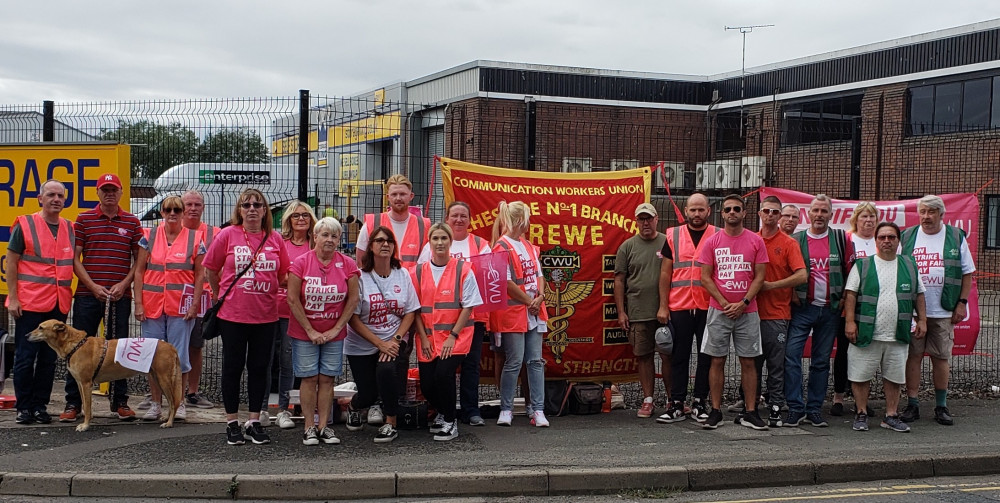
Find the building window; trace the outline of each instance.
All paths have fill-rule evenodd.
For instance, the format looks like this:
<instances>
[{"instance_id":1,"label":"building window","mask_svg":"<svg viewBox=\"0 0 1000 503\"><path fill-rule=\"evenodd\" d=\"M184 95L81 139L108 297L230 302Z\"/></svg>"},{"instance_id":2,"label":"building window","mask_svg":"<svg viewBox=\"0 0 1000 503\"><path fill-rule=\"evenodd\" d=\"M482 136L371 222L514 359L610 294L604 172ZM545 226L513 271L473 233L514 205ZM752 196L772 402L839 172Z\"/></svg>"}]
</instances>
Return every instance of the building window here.
<instances>
[{"instance_id":1,"label":"building window","mask_svg":"<svg viewBox=\"0 0 1000 503\"><path fill-rule=\"evenodd\" d=\"M989 249L1000 249L1000 195L987 195L985 199L986 205L986 224L985 247Z\"/></svg>"},{"instance_id":2,"label":"building window","mask_svg":"<svg viewBox=\"0 0 1000 503\"><path fill-rule=\"evenodd\" d=\"M909 110L908 135L914 136L983 130L1000 127L1000 77L989 77L956 82L952 82L915 87L908 89Z\"/></svg>"},{"instance_id":3,"label":"building window","mask_svg":"<svg viewBox=\"0 0 1000 503\"><path fill-rule=\"evenodd\" d=\"M717 114L716 119L716 152L746 150L746 135L747 115L738 111Z\"/></svg>"},{"instance_id":4,"label":"building window","mask_svg":"<svg viewBox=\"0 0 1000 503\"><path fill-rule=\"evenodd\" d=\"M861 109L862 95L852 95L787 105L783 109L783 121L784 125L782 140L783 145L813 144L848 140L852 139L852 120L861 116Z\"/></svg>"}]
</instances>

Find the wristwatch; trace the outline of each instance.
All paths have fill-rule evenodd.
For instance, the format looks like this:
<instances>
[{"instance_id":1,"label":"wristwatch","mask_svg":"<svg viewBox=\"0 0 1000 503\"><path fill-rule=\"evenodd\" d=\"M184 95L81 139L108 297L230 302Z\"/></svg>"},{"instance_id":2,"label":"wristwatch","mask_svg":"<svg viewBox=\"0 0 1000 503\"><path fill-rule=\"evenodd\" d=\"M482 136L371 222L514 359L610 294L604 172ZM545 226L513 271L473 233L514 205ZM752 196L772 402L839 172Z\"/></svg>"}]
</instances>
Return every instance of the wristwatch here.
<instances>
[{"instance_id":1,"label":"wristwatch","mask_svg":"<svg viewBox=\"0 0 1000 503\"><path fill-rule=\"evenodd\" d=\"M403 337L401 334L395 334L394 336L393 334L393 339L398 342L402 341Z\"/></svg>"},{"instance_id":2,"label":"wristwatch","mask_svg":"<svg viewBox=\"0 0 1000 503\"><path fill-rule=\"evenodd\" d=\"M459 337L459 334L451 330L450 335L456 339L460 338Z\"/></svg>"},{"instance_id":3,"label":"wristwatch","mask_svg":"<svg viewBox=\"0 0 1000 503\"><path fill-rule=\"evenodd\" d=\"M751 302L751 300L747 298L743 298L742 302L746 305L749 306Z\"/></svg>"},{"instance_id":4,"label":"wristwatch","mask_svg":"<svg viewBox=\"0 0 1000 503\"><path fill-rule=\"evenodd\" d=\"M961 298L957 301L963 304L968 304L968 299L966 298Z\"/></svg>"}]
</instances>

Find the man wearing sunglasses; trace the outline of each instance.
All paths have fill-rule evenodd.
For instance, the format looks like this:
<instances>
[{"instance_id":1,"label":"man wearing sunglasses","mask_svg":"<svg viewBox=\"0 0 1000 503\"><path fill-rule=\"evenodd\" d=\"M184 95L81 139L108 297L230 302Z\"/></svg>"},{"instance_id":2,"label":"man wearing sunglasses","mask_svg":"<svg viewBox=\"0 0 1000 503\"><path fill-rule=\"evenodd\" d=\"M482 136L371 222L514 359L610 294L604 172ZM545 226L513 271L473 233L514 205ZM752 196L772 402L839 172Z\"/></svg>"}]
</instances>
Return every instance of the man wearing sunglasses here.
<instances>
[{"instance_id":1,"label":"man wearing sunglasses","mask_svg":"<svg viewBox=\"0 0 1000 503\"><path fill-rule=\"evenodd\" d=\"M410 203L414 197L412 189L412 184L407 177L401 174L392 175L386 182L385 189L390 208L390 213L378 212L374 214L366 214L356 242L356 252L358 257L362 257L367 250L370 230L381 225L392 229L398 243L397 251L403 268L411 268L415 266L420 253L424 246L428 241L428 230L430 226L430 219L423 217L419 217L409 212Z\"/></svg>"},{"instance_id":2,"label":"man wearing sunglasses","mask_svg":"<svg viewBox=\"0 0 1000 503\"><path fill-rule=\"evenodd\" d=\"M698 259L701 270L701 282L711 297L707 317L704 340L701 350L712 358L710 377L711 410L703 428L716 429L723 421L721 409L723 388L725 383L725 362L731 342L740 361L742 386L748 399L739 424L758 430L768 429L768 425L759 416L756 410L757 372L754 360L762 354L760 326L756 297L764 283L768 256L763 238L743 227L745 204L739 195L728 195L723 202L724 230L706 239Z\"/></svg>"}]
</instances>

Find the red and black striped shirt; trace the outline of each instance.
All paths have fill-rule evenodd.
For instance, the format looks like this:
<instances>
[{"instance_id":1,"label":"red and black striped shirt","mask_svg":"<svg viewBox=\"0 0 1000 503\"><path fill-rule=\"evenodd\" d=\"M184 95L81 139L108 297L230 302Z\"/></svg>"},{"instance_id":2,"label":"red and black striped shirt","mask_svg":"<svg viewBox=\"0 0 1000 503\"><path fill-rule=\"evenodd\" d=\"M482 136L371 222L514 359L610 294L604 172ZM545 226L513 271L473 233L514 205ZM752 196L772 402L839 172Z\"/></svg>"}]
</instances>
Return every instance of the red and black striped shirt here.
<instances>
[{"instance_id":1,"label":"red and black striped shirt","mask_svg":"<svg viewBox=\"0 0 1000 503\"><path fill-rule=\"evenodd\" d=\"M126 278L132 264L133 252L138 250L140 240L143 236L141 223L137 217L120 209L116 215L110 218L103 214L98 207L78 215L74 225L76 245L83 248L82 264L93 281L97 284L108 289ZM76 295L93 295L83 284L78 284ZM131 297L131 288L127 288L126 296Z\"/></svg>"}]
</instances>

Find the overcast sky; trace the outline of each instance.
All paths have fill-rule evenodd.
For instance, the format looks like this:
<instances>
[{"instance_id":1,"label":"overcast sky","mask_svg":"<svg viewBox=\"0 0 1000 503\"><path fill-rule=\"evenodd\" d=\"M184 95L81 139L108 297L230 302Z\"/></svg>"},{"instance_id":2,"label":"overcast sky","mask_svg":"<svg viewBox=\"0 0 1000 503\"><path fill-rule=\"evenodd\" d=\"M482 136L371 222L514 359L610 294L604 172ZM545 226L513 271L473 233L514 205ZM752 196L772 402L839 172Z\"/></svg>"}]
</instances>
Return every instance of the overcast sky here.
<instances>
[{"instance_id":1,"label":"overcast sky","mask_svg":"<svg viewBox=\"0 0 1000 503\"><path fill-rule=\"evenodd\" d=\"M395 81L412 79L478 59L624 70L704 75L740 70L742 36L724 26L775 24L747 35L746 64L750 67L999 18L1000 2L993 0L944 2L940 0L744 1L471 0L255 1L200 0L155 2L39 0L4 3L0 14L0 104L39 103L46 98L62 102L204 97L292 96L304 88L317 95L347 96Z\"/></svg>"}]
</instances>

